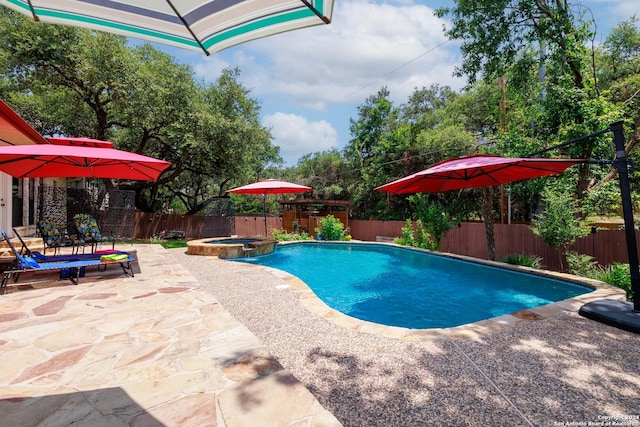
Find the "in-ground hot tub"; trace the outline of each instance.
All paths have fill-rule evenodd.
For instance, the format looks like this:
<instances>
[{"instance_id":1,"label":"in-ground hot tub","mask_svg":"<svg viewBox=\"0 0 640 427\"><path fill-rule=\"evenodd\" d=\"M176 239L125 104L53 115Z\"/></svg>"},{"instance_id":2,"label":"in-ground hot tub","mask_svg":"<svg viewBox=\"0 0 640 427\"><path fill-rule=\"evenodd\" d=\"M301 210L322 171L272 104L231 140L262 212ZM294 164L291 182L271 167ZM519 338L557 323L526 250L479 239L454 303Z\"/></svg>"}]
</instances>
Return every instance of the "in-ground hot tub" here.
<instances>
[{"instance_id":1,"label":"in-ground hot tub","mask_svg":"<svg viewBox=\"0 0 640 427\"><path fill-rule=\"evenodd\" d=\"M194 255L217 256L220 258L238 258L251 256L268 254L274 252L277 241L273 239L265 239L242 237L222 237L220 238L206 238L187 242L187 254Z\"/></svg>"}]
</instances>

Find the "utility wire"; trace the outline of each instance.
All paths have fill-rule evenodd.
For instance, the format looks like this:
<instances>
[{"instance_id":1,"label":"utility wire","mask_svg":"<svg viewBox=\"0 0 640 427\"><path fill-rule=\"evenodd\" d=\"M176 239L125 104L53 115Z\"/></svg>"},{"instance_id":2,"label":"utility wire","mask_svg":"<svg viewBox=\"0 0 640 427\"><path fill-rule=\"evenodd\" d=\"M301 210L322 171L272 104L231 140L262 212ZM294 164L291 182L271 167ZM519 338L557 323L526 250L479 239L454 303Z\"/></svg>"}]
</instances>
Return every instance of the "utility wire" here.
<instances>
[{"instance_id":1,"label":"utility wire","mask_svg":"<svg viewBox=\"0 0 640 427\"><path fill-rule=\"evenodd\" d=\"M447 152L456 151L463 151L465 148L445 148L447 149L442 149L424 153L389 161L373 165L369 165L361 168L352 169L334 174L332 176L339 176L348 174L355 173L375 167L384 166L417 158L435 154L439 154ZM323 176L323 178L328 178L327 176ZM320 177L319 175L315 177Z\"/></svg>"},{"instance_id":2,"label":"utility wire","mask_svg":"<svg viewBox=\"0 0 640 427\"><path fill-rule=\"evenodd\" d=\"M337 102L342 102L365 89L371 86L378 81L382 80L399 70L416 61L427 54L432 52L446 44L450 42L450 40L446 40L439 44L415 57L392 70L383 75L382 77L375 81L373 81L359 88L342 98Z\"/></svg>"}]
</instances>

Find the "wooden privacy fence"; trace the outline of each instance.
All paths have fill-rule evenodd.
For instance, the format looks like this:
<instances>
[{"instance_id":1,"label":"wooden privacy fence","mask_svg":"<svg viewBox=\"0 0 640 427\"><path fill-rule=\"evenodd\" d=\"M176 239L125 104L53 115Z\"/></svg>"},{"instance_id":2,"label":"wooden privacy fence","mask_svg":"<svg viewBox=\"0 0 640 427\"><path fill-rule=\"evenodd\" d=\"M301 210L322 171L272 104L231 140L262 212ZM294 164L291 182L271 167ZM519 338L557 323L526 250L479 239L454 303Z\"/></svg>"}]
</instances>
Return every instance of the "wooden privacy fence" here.
<instances>
[{"instance_id":1,"label":"wooden privacy fence","mask_svg":"<svg viewBox=\"0 0 640 427\"><path fill-rule=\"evenodd\" d=\"M258 236L264 236L264 216L236 216L235 225L235 234L239 236L247 236L251 237ZM269 233L275 229L281 230L283 226L283 220L279 217L267 217L267 228Z\"/></svg>"},{"instance_id":2,"label":"wooden privacy fence","mask_svg":"<svg viewBox=\"0 0 640 427\"><path fill-rule=\"evenodd\" d=\"M494 224L494 230L496 245L497 260L508 254L524 253L541 257L545 268L557 271L561 269L560 264L561 256L559 251L546 245L543 240L533 234L527 225L517 224ZM163 230L183 230L187 239L194 239L219 236L205 234L204 216L184 216L172 214L162 215L136 212L135 219L134 239L146 239L156 235ZM628 263L625 230L600 230L577 241L568 249L594 257L602 266L617 262ZM484 223L465 223L450 230L441 242L440 251L453 253L487 260L488 254ZM349 220L349 231L353 239L365 241L376 241L379 237L392 238L399 237L406 221ZM235 235L249 237L264 236L264 218L260 216L235 216ZM277 217L267 217L267 230L282 229L282 219ZM640 232L636 231L636 239L640 240ZM563 255L562 262L566 268L566 261Z\"/></svg>"},{"instance_id":3,"label":"wooden privacy fence","mask_svg":"<svg viewBox=\"0 0 640 427\"><path fill-rule=\"evenodd\" d=\"M546 245L542 239L534 235L528 225L518 224L494 224L494 230L497 260L506 255L523 253L541 257L545 268L558 271L562 270L560 263L566 268L566 258L557 250ZM628 259L625 234L624 230L600 230L576 241L569 249L576 252L594 257L601 265L608 265L614 262L628 263ZM440 251L447 252L484 259L488 259L487 242L484 223L468 222L450 230L440 244ZM351 235L355 239L369 241L374 241L379 237L399 237L406 222L400 221L372 221L350 220ZM640 232L636 230L636 240L640 239Z\"/></svg>"},{"instance_id":4,"label":"wooden privacy fence","mask_svg":"<svg viewBox=\"0 0 640 427\"><path fill-rule=\"evenodd\" d=\"M264 216L235 216L234 221L235 229L233 233L225 233L207 232L207 222L216 221L226 221L226 218L207 217L200 215L195 215L191 216L172 214L157 214L140 212L136 212L135 219L134 239L147 239L156 235L163 230L179 230L184 232L187 239L196 239L208 237L222 237L231 234L249 237L264 236ZM276 217L267 217L267 224L268 230L278 229L282 229L282 218Z\"/></svg>"},{"instance_id":5,"label":"wooden privacy fence","mask_svg":"<svg viewBox=\"0 0 640 427\"><path fill-rule=\"evenodd\" d=\"M157 235L163 230L179 230L185 232L185 237L189 239L199 238L203 234L204 226L204 216L184 216L172 214L157 214L141 212L136 212L135 217L135 221L133 239L148 239Z\"/></svg>"}]
</instances>

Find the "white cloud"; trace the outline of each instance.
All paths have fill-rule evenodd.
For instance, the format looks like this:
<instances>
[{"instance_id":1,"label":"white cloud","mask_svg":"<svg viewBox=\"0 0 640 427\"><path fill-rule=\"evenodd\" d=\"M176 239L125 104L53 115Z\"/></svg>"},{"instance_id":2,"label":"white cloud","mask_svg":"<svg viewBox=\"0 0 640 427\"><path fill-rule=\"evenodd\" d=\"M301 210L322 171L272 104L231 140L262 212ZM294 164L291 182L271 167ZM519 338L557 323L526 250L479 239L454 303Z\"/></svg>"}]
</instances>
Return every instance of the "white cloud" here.
<instances>
[{"instance_id":1,"label":"white cloud","mask_svg":"<svg viewBox=\"0 0 640 427\"><path fill-rule=\"evenodd\" d=\"M336 3L331 25L301 30L258 41L247 46L252 53L269 57L269 62L264 69L255 71L269 74L269 83L255 88L258 93L284 93L311 104L321 101L326 102L359 102L384 85L388 86L394 97L394 88L402 92L397 94L403 100L413 89L415 85L407 86L409 78L422 87L436 83L460 86L450 75L458 56L445 48L448 44L442 30L444 21L433 16L433 9L423 5L406 5L378 4L371 1L344 1ZM451 64L449 73L443 73L442 64Z\"/></svg>"},{"instance_id":2,"label":"white cloud","mask_svg":"<svg viewBox=\"0 0 640 427\"><path fill-rule=\"evenodd\" d=\"M358 104L383 86L389 87L393 98L404 101L415 87L429 86L433 84L450 85L458 90L463 83L451 76L454 65L458 60L458 48L447 41L442 30L444 21L433 16L433 10L425 5L377 3L364 0L335 2L332 24L293 31L240 45L241 53L234 49L232 64L242 70L241 80L257 96L277 95L290 97L306 108L325 111L329 102ZM220 63L214 60L201 63L196 69L199 75L216 76Z\"/></svg>"},{"instance_id":3,"label":"white cloud","mask_svg":"<svg viewBox=\"0 0 640 427\"><path fill-rule=\"evenodd\" d=\"M333 148L337 148L337 133L331 124L323 120L319 121L310 121L306 118L298 115L278 112L274 114L265 116L262 121L263 126L271 128L271 132L275 139L273 143L280 147L280 153L287 164L294 165L298 158L305 154L312 152L326 151Z\"/></svg>"},{"instance_id":4,"label":"white cloud","mask_svg":"<svg viewBox=\"0 0 640 427\"><path fill-rule=\"evenodd\" d=\"M634 15L640 19L640 6L637 0L591 0L581 4L581 5L589 8L593 13L596 21L605 20L617 23L629 19Z\"/></svg>"},{"instance_id":5,"label":"white cloud","mask_svg":"<svg viewBox=\"0 0 640 427\"><path fill-rule=\"evenodd\" d=\"M614 3L615 12L620 16L622 20L626 20L630 18L635 15L635 17L640 19L640 6L637 0L627 0L625 1L618 1Z\"/></svg>"}]
</instances>

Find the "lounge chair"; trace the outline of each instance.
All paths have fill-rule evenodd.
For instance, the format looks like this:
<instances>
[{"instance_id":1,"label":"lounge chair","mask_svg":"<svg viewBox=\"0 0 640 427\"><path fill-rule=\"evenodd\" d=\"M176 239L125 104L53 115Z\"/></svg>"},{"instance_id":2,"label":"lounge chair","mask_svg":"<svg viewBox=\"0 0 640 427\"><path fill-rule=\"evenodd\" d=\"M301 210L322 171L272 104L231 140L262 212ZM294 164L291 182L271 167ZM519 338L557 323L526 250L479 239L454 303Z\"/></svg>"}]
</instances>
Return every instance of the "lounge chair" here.
<instances>
[{"instance_id":1,"label":"lounge chair","mask_svg":"<svg viewBox=\"0 0 640 427\"><path fill-rule=\"evenodd\" d=\"M43 251L45 255L48 248L54 248L54 255L59 251L61 247L73 246L72 252L76 252L75 243L72 239L67 236L62 234L51 219L44 219L37 222L37 226L43 241L44 249Z\"/></svg>"},{"instance_id":2,"label":"lounge chair","mask_svg":"<svg viewBox=\"0 0 640 427\"><path fill-rule=\"evenodd\" d=\"M113 251L115 244L115 238L113 237L104 236L101 232L95 219L91 215L85 214L79 214L74 216L74 225L77 232L78 246L89 244L91 247L92 254L97 248L98 244L106 242L111 242Z\"/></svg>"},{"instance_id":3,"label":"lounge chair","mask_svg":"<svg viewBox=\"0 0 640 427\"><path fill-rule=\"evenodd\" d=\"M98 266L99 268L109 263L118 263L122 268L125 275L133 277L134 274L130 263L136 260L127 255L125 259L117 259L117 257L111 257L111 259L101 259L108 257L104 255L100 258L66 261L40 263L30 256L26 256L17 251L4 230L0 233L11 249L16 258L13 266L3 272L2 282L0 284L0 295L5 293L7 284L10 277L14 275L14 281L16 281L21 273L50 270L60 270L60 278L65 278L71 280L73 284L77 285L80 277L84 276L85 267L92 266Z\"/></svg>"},{"instance_id":4,"label":"lounge chair","mask_svg":"<svg viewBox=\"0 0 640 427\"><path fill-rule=\"evenodd\" d=\"M55 262L74 261L93 259L100 259L103 255L116 254L124 254L128 255L127 251L114 250L98 251L88 254L73 253L69 255L61 255L47 256L37 251L32 251L28 246L25 241L15 228L12 230L21 243L22 246L19 252L23 255L32 257L39 263Z\"/></svg>"}]
</instances>

